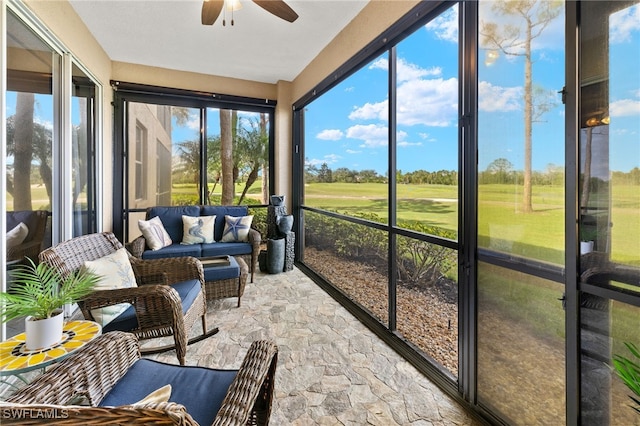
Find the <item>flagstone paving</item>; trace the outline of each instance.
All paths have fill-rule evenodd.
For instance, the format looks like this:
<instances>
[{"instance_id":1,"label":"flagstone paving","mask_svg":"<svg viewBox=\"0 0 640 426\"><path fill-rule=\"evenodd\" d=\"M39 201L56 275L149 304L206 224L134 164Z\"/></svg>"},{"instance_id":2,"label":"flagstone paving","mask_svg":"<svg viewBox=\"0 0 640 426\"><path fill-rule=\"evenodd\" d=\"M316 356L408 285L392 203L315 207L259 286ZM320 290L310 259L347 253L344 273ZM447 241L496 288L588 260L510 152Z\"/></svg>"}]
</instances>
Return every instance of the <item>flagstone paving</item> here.
<instances>
[{"instance_id":1,"label":"flagstone paving","mask_svg":"<svg viewBox=\"0 0 640 426\"><path fill-rule=\"evenodd\" d=\"M209 327L218 326L221 332L204 341L191 345L187 352L186 364L223 368L237 368L252 341L259 339L272 339L279 347L279 357L275 385L276 393L271 419L272 425L480 425L462 407L384 343L300 271L296 268L292 271L274 275L256 273L255 283L248 283L240 307L236 307L237 298L209 302L207 319ZM177 362L172 351L151 357L171 363ZM192 331L196 334L200 331L197 322Z\"/></svg>"}]
</instances>

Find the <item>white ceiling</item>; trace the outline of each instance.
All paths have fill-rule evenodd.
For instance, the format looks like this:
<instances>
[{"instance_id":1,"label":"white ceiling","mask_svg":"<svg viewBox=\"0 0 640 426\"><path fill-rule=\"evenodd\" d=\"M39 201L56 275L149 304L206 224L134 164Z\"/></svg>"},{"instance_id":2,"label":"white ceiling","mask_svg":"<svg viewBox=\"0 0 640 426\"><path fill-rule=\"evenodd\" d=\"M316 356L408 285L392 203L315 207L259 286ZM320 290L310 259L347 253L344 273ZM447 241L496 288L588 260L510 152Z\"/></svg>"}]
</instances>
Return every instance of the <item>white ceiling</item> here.
<instances>
[{"instance_id":1,"label":"white ceiling","mask_svg":"<svg viewBox=\"0 0 640 426\"><path fill-rule=\"evenodd\" d=\"M369 0L287 0L287 4L300 16L295 22L290 23L272 15L249 0L241 0L244 8L234 13L235 26L230 25L230 16L227 11L226 26L222 26L222 13L213 26L201 25L201 0L155 0L151 1L135 0L70 0L71 4L112 61L117 61L271 83L281 80L292 81L309 63L365 6Z\"/></svg>"}]
</instances>

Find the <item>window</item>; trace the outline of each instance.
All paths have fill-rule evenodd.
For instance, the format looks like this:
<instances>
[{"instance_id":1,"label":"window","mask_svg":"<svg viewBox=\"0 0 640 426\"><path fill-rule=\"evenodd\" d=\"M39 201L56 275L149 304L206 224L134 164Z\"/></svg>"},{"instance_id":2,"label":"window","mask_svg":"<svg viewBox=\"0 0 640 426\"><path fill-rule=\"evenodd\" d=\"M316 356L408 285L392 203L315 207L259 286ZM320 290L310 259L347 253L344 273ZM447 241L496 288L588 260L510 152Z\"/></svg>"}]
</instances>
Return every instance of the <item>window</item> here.
<instances>
[{"instance_id":1,"label":"window","mask_svg":"<svg viewBox=\"0 0 640 426\"><path fill-rule=\"evenodd\" d=\"M70 61L62 61L63 55L69 53L39 25L29 11L18 4L3 3L2 7L6 9L7 26L2 28L7 42L7 84L5 89L6 127L6 149L3 153L7 186L1 213L4 221L5 211L43 210L47 212L48 220L42 236L37 237L41 243L37 251L28 255L34 260L40 250L64 239L97 231L99 227L96 166L98 130L100 126L101 87L86 69L70 54ZM61 110L67 108L70 112L69 122L63 122ZM71 81L72 85L65 85L62 81Z\"/></svg>"},{"instance_id":2,"label":"window","mask_svg":"<svg viewBox=\"0 0 640 426\"><path fill-rule=\"evenodd\" d=\"M565 84L564 2L539 1L535 2L478 2L478 39L478 161L477 168L478 220L477 313L478 401L511 424L565 423L565 314L562 301L564 289L561 267L564 263L565 231L564 144L565 116L560 92ZM521 377L536 377L536 392L527 392L527 398L511 398L529 383Z\"/></svg>"},{"instance_id":3,"label":"window","mask_svg":"<svg viewBox=\"0 0 640 426\"><path fill-rule=\"evenodd\" d=\"M127 190L124 195L115 190L114 233L128 242L141 234L136 221L144 219L146 208L158 205L241 204L252 206L264 206L268 204L271 167L273 131L271 126L275 103L257 99L254 106L243 97L242 104L211 102L211 96L203 100L201 92L194 93L144 86L144 90L134 84L119 82L115 100L126 114L116 118L116 122L125 138L117 143L116 150L123 150L124 162L116 164L115 173ZM266 219L266 209L251 212L259 216L254 223L262 224L261 213ZM116 207L119 202L123 209Z\"/></svg>"},{"instance_id":4,"label":"window","mask_svg":"<svg viewBox=\"0 0 640 426\"><path fill-rule=\"evenodd\" d=\"M458 4L434 13L429 23L416 26L410 34L404 33L387 48L345 72L346 77L300 106L304 123L304 183L302 187L304 235L303 260L305 265L320 277L348 303L356 305L364 317L406 342L407 346L429 360L452 383L458 373L458 278L459 172L458 100L459 96L458 32Z\"/></svg>"},{"instance_id":5,"label":"window","mask_svg":"<svg viewBox=\"0 0 640 426\"><path fill-rule=\"evenodd\" d=\"M147 197L147 158L148 154L147 143L147 130L137 121L135 129L135 158L134 162L135 168L135 200L145 200Z\"/></svg>"}]
</instances>

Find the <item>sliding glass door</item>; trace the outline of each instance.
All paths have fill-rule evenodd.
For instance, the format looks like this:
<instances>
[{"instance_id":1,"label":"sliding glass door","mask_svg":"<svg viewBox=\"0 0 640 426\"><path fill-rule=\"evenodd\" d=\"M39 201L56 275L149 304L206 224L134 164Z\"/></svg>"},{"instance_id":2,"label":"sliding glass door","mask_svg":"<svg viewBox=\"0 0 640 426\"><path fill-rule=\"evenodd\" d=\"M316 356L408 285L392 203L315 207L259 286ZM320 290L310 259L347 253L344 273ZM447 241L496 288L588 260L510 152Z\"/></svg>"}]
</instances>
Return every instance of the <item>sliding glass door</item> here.
<instances>
[{"instance_id":1,"label":"sliding glass door","mask_svg":"<svg viewBox=\"0 0 640 426\"><path fill-rule=\"evenodd\" d=\"M631 407L640 407L629 398L633 395L611 368L614 357L634 358L625 344L640 346L640 221L640 102L640 20L640 3L636 1L590 1L580 3L580 61L579 170L580 182L579 189L580 283L580 324L581 414L584 424L626 425L637 424L639 415Z\"/></svg>"},{"instance_id":2,"label":"sliding glass door","mask_svg":"<svg viewBox=\"0 0 640 426\"><path fill-rule=\"evenodd\" d=\"M478 158L477 375L477 402L510 424L533 425L565 424L565 314L562 301L564 290L562 270L564 259L564 107L559 93L564 85L564 4L560 2L479 2L478 121Z\"/></svg>"},{"instance_id":3,"label":"sliding glass door","mask_svg":"<svg viewBox=\"0 0 640 426\"><path fill-rule=\"evenodd\" d=\"M271 141L274 136L271 126L273 115L273 107L254 107L236 104L221 105L201 100L201 93L184 93L181 97L163 93L161 87L143 94L138 90L131 94L121 82L115 100L124 114L116 118L117 133L124 137L116 145L116 150L122 150L123 161L116 164L115 177L122 182L123 192L116 190L116 209L114 213L114 232L125 241L130 241L139 236L138 221L145 219L146 209L155 206L212 204L262 206L268 203L271 168ZM118 197L122 197L122 210L117 209ZM262 213L254 212L266 216L266 208Z\"/></svg>"}]
</instances>

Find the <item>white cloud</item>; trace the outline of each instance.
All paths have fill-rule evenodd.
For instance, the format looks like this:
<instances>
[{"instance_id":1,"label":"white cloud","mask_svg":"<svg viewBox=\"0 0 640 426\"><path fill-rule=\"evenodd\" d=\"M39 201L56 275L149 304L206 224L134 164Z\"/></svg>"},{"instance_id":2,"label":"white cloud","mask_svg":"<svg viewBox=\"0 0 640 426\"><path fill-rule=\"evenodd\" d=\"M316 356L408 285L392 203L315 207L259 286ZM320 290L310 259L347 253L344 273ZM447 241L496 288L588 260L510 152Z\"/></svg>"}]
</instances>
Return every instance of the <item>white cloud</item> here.
<instances>
[{"instance_id":1,"label":"white cloud","mask_svg":"<svg viewBox=\"0 0 640 426\"><path fill-rule=\"evenodd\" d=\"M359 154L363 152L360 150L345 149L347 150L345 152L348 154Z\"/></svg>"},{"instance_id":2,"label":"white cloud","mask_svg":"<svg viewBox=\"0 0 640 426\"><path fill-rule=\"evenodd\" d=\"M622 10L611 15L609 22L609 41L613 44L625 42L629 41L631 38L631 33L640 30L640 5L636 5Z\"/></svg>"},{"instance_id":3,"label":"white cloud","mask_svg":"<svg viewBox=\"0 0 640 426\"><path fill-rule=\"evenodd\" d=\"M358 139L363 141L362 147L372 148L379 147L383 147L388 145L388 129L387 125L373 124L367 125L357 125L350 127L347 131L347 137L354 139Z\"/></svg>"},{"instance_id":4,"label":"white cloud","mask_svg":"<svg viewBox=\"0 0 640 426\"><path fill-rule=\"evenodd\" d=\"M438 76L442 74L442 69L439 67L433 67L429 69L422 68L415 64L408 62L403 58L398 58L397 63L397 80L401 82L413 80L428 76ZM379 69L388 70L388 60L385 58L380 58L373 63L370 67L370 69Z\"/></svg>"},{"instance_id":5,"label":"white cloud","mask_svg":"<svg viewBox=\"0 0 640 426\"><path fill-rule=\"evenodd\" d=\"M616 117L629 116L640 115L640 100L625 99L612 102L609 107L610 117Z\"/></svg>"},{"instance_id":6,"label":"white cloud","mask_svg":"<svg viewBox=\"0 0 640 426\"><path fill-rule=\"evenodd\" d=\"M441 78L428 79L424 77L437 76L442 75L442 69L437 66L426 70L401 58L398 61L398 80L400 84L397 91L398 95L397 118L399 125L414 125L418 124L443 127L455 124L457 115L458 83L456 78L445 79ZM388 121L388 99L373 103L368 102L359 107L354 107L348 118L352 120L373 120ZM371 68L388 69L388 60L381 58L372 63Z\"/></svg>"},{"instance_id":7,"label":"white cloud","mask_svg":"<svg viewBox=\"0 0 640 426\"><path fill-rule=\"evenodd\" d=\"M326 162L327 165L332 164L333 164L339 161L342 157L336 154L328 154L326 155L320 159L307 159L305 162L306 165L310 165L319 166Z\"/></svg>"},{"instance_id":8,"label":"white cloud","mask_svg":"<svg viewBox=\"0 0 640 426\"><path fill-rule=\"evenodd\" d=\"M457 107L458 85L457 79L451 78L447 80L439 79L418 79L407 81L399 86L398 92L397 120L400 125L412 125L421 124L431 126L445 127L454 124L457 116ZM367 103L361 107L354 109L348 117L352 120L375 120L388 121L388 100L376 103Z\"/></svg>"},{"instance_id":9,"label":"white cloud","mask_svg":"<svg viewBox=\"0 0 640 426\"><path fill-rule=\"evenodd\" d=\"M479 90L478 99L480 100L479 105L479 109L486 112L509 111L519 110L522 109L521 102L523 91L522 87L508 87L494 86L490 83L483 81L479 82Z\"/></svg>"},{"instance_id":10,"label":"white cloud","mask_svg":"<svg viewBox=\"0 0 640 426\"><path fill-rule=\"evenodd\" d=\"M440 79L421 79L404 82L398 89L397 121L400 125L413 125L420 124L430 126L446 127L457 123L458 82L456 78Z\"/></svg>"},{"instance_id":11,"label":"white cloud","mask_svg":"<svg viewBox=\"0 0 640 426\"><path fill-rule=\"evenodd\" d=\"M368 102L361 107L354 107L354 110L349 114L348 118L352 120L372 120L370 119L385 120L385 122L388 118L388 104L387 100L381 102L375 103L370 103Z\"/></svg>"},{"instance_id":12,"label":"white cloud","mask_svg":"<svg viewBox=\"0 0 640 426\"><path fill-rule=\"evenodd\" d=\"M438 39L458 43L458 7L452 7L432 21L425 25L425 28L429 31L433 32Z\"/></svg>"},{"instance_id":13,"label":"white cloud","mask_svg":"<svg viewBox=\"0 0 640 426\"><path fill-rule=\"evenodd\" d=\"M355 87L351 86L344 89L346 90L343 91L350 93L348 92L353 92L355 89Z\"/></svg>"},{"instance_id":14,"label":"white cloud","mask_svg":"<svg viewBox=\"0 0 640 426\"><path fill-rule=\"evenodd\" d=\"M420 142L397 142L397 146L400 147L418 146L422 146L423 144Z\"/></svg>"},{"instance_id":15,"label":"white cloud","mask_svg":"<svg viewBox=\"0 0 640 426\"><path fill-rule=\"evenodd\" d=\"M36 116L33 121L37 124L41 125L44 128L51 131L52 129L53 131L53 122L49 120L44 120L41 118Z\"/></svg>"},{"instance_id":16,"label":"white cloud","mask_svg":"<svg viewBox=\"0 0 640 426\"><path fill-rule=\"evenodd\" d=\"M198 132L200 131L200 122L199 115L197 114L189 114L189 116L188 120L186 124L186 127L192 130L194 130Z\"/></svg>"},{"instance_id":17,"label":"white cloud","mask_svg":"<svg viewBox=\"0 0 640 426\"><path fill-rule=\"evenodd\" d=\"M327 140L336 141L341 139L344 135L342 131L338 129L325 129L316 135L316 139Z\"/></svg>"}]
</instances>

